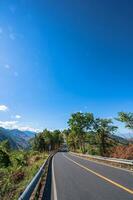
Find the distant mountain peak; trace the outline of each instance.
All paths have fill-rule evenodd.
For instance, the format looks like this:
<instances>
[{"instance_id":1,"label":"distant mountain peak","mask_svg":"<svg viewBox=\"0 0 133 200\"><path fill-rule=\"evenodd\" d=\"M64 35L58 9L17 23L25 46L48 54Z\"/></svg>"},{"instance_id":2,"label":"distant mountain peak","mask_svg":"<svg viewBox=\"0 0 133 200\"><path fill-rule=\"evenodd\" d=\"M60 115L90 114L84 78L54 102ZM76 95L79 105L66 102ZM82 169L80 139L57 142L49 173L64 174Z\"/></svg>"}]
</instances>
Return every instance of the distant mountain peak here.
<instances>
[{"instance_id":1,"label":"distant mountain peak","mask_svg":"<svg viewBox=\"0 0 133 200\"><path fill-rule=\"evenodd\" d=\"M0 127L0 141L7 140L8 140L11 146L11 148L18 149L25 149L29 148L30 144L29 146L29 140L32 138L34 138L36 133L31 131L23 131L16 129L6 129L2 127Z\"/></svg>"}]
</instances>

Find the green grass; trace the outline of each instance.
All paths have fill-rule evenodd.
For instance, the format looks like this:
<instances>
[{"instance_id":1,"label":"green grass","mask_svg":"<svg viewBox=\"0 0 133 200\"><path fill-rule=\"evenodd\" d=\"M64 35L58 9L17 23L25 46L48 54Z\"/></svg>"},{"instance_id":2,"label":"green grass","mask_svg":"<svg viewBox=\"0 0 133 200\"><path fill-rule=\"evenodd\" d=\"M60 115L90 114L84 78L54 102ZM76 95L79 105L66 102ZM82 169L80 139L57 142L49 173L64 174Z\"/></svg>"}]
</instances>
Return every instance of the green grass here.
<instances>
[{"instance_id":1,"label":"green grass","mask_svg":"<svg viewBox=\"0 0 133 200\"><path fill-rule=\"evenodd\" d=\"M30 151L29 152L19 151L12 151L10 154L11 165L7 167L1 167L0 170L0 199L5 200L9 199L12 200L16 200L24 190L25 188L39 169L40 167L44 162L48 155L46 153L42 153Z\"/></svg>"}]
</instances>

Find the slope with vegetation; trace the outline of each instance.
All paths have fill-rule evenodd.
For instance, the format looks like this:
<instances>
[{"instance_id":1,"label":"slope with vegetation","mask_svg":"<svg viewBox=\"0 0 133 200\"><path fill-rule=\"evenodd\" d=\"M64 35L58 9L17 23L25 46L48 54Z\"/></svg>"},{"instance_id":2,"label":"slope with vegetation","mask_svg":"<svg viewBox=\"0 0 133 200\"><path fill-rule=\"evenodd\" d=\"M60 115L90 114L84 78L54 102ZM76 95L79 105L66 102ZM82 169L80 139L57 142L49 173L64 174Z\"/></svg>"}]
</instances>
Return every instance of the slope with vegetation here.
<instances>
[{"instance_id":1,"label":"slope with vegetation","mask_svg":"<svg viewBox=\"0 0 133 200\"><path fill-rule=\"evenodd\" d=\"M62 135L60 131L56 130L52 132L45 129L42 133L40 133L33 138L31 140L31 149L27 150L26 149L20 150L13 149L10 145L9 141L7 140L0 142L0 195L0 199L5 200L9 199L16 200L24 190L27 184L29 183L40 167L43 164L49 153L49 151L51 151L55 150L60 147L61 142L62 143L63 139Z\"/></svg>"},{"instance_id":2,"label":"slope with vegetation","mask_svg":"<svg viewBox=\"0 0 133 200\"><path fill-rule=\"evenodd\" d=\"M28 149L30 147L29 140L35 136L35 132L27 131L21 131L17 129L12 129L14 130L7 129L0 127L0 141L7 140L9 141L11 148L16 149Z\"/></svg>"}]
</instances>

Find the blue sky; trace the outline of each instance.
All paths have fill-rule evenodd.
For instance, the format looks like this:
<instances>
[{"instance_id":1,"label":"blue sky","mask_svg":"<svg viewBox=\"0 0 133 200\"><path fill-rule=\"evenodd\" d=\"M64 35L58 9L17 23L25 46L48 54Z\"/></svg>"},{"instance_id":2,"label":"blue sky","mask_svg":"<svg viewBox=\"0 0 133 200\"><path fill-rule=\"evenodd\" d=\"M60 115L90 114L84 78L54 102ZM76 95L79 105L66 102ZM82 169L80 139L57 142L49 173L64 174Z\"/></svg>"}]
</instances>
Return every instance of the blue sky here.
<instances>
[{"instance_id":1,"label":"blue sky","mask_svg":"<svg viewBox=\"0 0 133 200\"><path fill-rule=\"evenodd\" d=\"M15 0L1 0L0 3L0 106L4 105L8 108L0 111L0 125L17 127L41 129L46 128L53 129L57 128L64 129L67 125L67 121L71 113L76 111L93 112L96 116L107 117L112 117L116 116L118 111L133 111L133 49L133 14L132 10L133 6L133 2L124 0L114 0L110 1L102 0ZM129 132L121 127L120 132L124 133Z\"/></svg>"}]
</instances>

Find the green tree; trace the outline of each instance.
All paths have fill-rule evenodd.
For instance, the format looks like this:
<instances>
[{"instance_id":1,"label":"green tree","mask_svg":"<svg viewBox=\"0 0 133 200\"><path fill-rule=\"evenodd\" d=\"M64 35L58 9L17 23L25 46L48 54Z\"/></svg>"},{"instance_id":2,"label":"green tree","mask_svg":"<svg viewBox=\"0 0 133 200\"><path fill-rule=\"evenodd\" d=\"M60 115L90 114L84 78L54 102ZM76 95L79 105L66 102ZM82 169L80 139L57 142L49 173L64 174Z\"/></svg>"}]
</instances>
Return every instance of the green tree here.
<instances>
[{"instance_id":1,"label":"green tree","mask_svg":"<svg viewBox=\"0 0 133 200\"><path fill-rule=\"evenodd\" d=\"M33 150L42 152L45 151L45 141L44 137L42 133L37 134L39 135L35 135L35 137L33 141Z\"/></svg>"},{"instance_id":2,"label":"green tree","mask_svg":"<svg viewBox=\"0 0 133 200\"><path fill-rule=\"evenodd\" d=\"M66 143L68 143L68 139L70 134L70 129L64 129L62 133L64 136Z\"/></svg>"},{"instance_id":3,"label":"green tree","mask_svg":"<svg viewBox=\"0 0 133 200\"><path fill-rule=\"evenodd\" d=\"M50 130L44 129L43 132L42 132L35 136L34 140L32 141L33 147L33 149L41 152L44 151L49 151L53 150L58 149L63 141L63 136L60 130L48 131Z\"/></svg>"},{"instance_id":4,"label":"green tree","mask_svg":"<svg viewBox=\"0 0 133 200\"><path fill-rule=\"evenodd\" d=\"M52 132L46 129L42 132L42 133L45 140L45 150L48 151L53 149L54 144L53 139Z\"/></svg>"},{"instance_id":5,"label":"green tree","mask_svg":"<svg viewBox=\"0 0 133 200\"><path fill-rule=\"evenodd\" d=\"M85 150L85 146L86 132L89 130L91 130L93 124L94 118L92 113L84 113L79 112L72 114L68 122L69 127L71 131L72 135L76 135L76 136L78 139L78 145L79 145L82 152L86 151Z\"/></svg>"},{"instance_id":6,"label":"green tree","mask_svg":"<svg viewBox=\"0 0 133 200\"><path fill-rule=\"evenodd\" d=\"M9 153L10 147L9 142L10 141L6 140L0 143L0 166L3 167L9 167L7 166L11 165L10 154Z\"/></svg>"},{"instance_id":7,"label":"green tree","mask_svg":"<svg viewBox=\"0 0 133 200\"><path fill-rule=\"evenodd\" d=\"M105 156L107 155L110 148L113 144L111 139L110 138L111 134L113 134L117 129L117 127L113 125L113 123L111 119L104 119L98 118L96 119L95 120L94 127L94 131L96 135L96 141L99 148L99 152L101 156Z\"/></svg>"},{"instance_id":8,"label":"green tree","mask_svg":"<svg viewBox=\"0 0 133 200\"><path fill-rule=\"evenodd\" d=\"M77 148L78 150L79 146L79 142L78 137L76 133L71 131L67 140L67 143L69 147L70 148L74 151L76 151Z\"/></svg>"},{"instance_id":9,"label":"green tree","mask_svg":"<svg viewBox=\"0 0 133 200\"><path fill-rule=\"evenodd\" d=\"M53 139L54 145L55 146L54 149L55 149L59 148L62 143L63 143L64 139L63 140L63 135L60 130L54 130L52 134L53 135Z\"/></svg>"},{"instance_id":10,"label":"green tree","mask_svg":"<svg viewBox=\"0 0 133 200\"><path fill-rule=\"evenodd\" d=\"M133 113L131 112L125 113L127 112L120 112L119 111L117 120L121 122L125 123L125 127L133 130Z\"/></svg>"}]
</instances>

